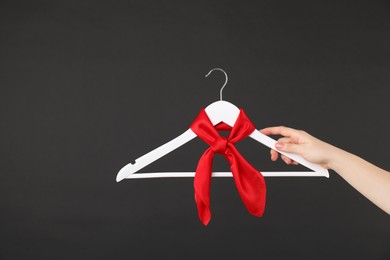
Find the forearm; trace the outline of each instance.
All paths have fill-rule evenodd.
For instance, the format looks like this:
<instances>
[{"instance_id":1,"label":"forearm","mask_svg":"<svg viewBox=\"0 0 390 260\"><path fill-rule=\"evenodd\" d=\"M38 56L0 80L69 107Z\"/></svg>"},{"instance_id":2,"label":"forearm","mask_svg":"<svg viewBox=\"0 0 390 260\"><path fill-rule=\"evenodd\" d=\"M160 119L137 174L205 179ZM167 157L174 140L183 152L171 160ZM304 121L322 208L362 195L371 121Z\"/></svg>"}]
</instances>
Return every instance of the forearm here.
<instances>
[{"instance_id":1,"label":"forearm","mask_svg":"<svg viewBox=\"0 0 390 260\"><path fill-rule=\"evenodd\" d=\"M357 156L335 147L331 156L332 158L329 163L329 168L335 171L351 185L376 205L389 214L390 214L390 173L368 162Z\"/></svg>"}]
</instances>

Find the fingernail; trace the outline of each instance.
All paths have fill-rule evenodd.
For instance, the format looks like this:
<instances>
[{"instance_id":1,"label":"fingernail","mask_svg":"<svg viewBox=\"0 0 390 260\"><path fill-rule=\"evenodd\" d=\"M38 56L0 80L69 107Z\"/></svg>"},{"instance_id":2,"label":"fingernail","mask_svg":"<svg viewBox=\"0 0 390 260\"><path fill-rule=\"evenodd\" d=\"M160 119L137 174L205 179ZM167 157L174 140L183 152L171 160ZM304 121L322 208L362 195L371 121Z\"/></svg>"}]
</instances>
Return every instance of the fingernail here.
<instances>
[{"instance_id":1,"label":"fingernail","mask_svg":"<svg viewBox=\"0 0 390 260\"><path fill-rule=\"evenodd\" d=\"M276 149L280 149L283 148L284 144L285 143L276 143L275 145Z\"/></svg>"}]
</instances>

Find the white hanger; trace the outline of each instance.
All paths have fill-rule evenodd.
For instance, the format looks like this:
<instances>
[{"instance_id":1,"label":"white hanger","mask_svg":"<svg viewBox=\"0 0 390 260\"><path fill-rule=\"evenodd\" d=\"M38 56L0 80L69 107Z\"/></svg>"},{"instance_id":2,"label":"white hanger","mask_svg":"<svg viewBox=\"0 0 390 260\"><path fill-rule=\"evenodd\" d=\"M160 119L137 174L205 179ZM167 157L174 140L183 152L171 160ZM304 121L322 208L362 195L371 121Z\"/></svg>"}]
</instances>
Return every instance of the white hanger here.
<instances>
[{"instance_id":1,"label":"white hanger","mask_svg":"<svg viewBox=\"0 0 390 260\"><path fill-rule=\"evenodd\" d=\"M194 177L196 172L161 172L134 174L136 172L186 143L193 139L197 136L190 128L182 134L170 141L142 156L136 159L134 163L129 163L121 169L117 175L116 180L118 182L124 179L157 178L166 177ZM299 171L291 172L261 172L262 176L273 177L325 177L329 178L329 171L317 164L314 164L305 160L304 158L297 154L283 152L276 149L275 146L276 140L271 138L257 130L255 130L248 136L272 149L273 149L295 161L314 171L312 172L303 172ZM213 68L205 77L209 76L212 71L219 70L225 74L226 79L224 84L220 91L220 100L213 103L206 107L205 111L213 125L223 122L231 126L233 126L239 114L240 110L234 105L226 101L222 100L222 90L227 85L228 77L225 71L219 68ZM213 172L212 177L232 177L232 172Z\"/></svg>"}]
</instances>

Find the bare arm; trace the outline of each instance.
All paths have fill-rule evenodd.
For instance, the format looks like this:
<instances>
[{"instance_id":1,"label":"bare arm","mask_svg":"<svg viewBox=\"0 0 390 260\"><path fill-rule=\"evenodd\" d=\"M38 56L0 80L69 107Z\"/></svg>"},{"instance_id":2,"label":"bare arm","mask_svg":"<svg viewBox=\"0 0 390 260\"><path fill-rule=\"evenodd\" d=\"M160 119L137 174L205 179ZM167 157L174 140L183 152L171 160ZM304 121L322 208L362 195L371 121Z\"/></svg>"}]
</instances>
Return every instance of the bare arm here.
<instances>
[{"instance_id":1,"label":"bare arm","mask_svg":"<svg viewBox=\"0 0 390 260\"><path fill-rule=\"evenodd\" d=\"M281 151L296 153L300 155L310 162L319 164L328 169L332 169L336 172L351 185L362 194L381 209L390 214L390 173L372 164L357 156L322 141L314 137L303 131L281 126L277 127L271 127L260 130L263 134L270 135L280 135L285 136L278 140L275 148ZM281 158L288 164L298 164L282 154ZM271 160L276 161L279 155L275 150L271 150Z\"/></svg>"}]
</instances>

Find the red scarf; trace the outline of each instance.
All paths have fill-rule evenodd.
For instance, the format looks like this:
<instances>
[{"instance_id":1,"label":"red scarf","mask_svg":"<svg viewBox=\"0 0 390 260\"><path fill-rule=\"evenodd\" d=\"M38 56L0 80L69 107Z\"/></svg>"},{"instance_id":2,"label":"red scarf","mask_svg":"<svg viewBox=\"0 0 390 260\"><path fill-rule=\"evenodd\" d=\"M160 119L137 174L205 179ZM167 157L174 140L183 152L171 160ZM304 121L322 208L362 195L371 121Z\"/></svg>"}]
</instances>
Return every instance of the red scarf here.
<instances>
[{"instance_id":1,"label":"red scarf","mask_svg":"<svg viewBox=\"0 0 390 260\"><path fill-rule=\"evenodd\" d=\"M254 168L251 164L247 162L243 156L239 153L234 144L251 134L256 128L247 116L242 108L233 127L221 122L214 127L203 108L195 120L190 127L195 134L210 146L203 154L199 160L194 179L195 199L198 211L199 218L204 225L208 224L211 218L210 205L210 189L212 169L212 164L215 153L223 154L228 161L240 196L248 211L255 216L261 217L264 211L266 198L266 187L264 178L261 173ZM219 135L218 130L227 131L232 130L227 138Z\"/></svg>"}]
</instances>

